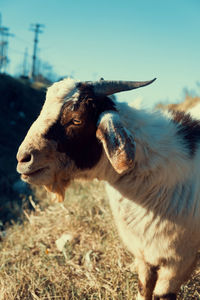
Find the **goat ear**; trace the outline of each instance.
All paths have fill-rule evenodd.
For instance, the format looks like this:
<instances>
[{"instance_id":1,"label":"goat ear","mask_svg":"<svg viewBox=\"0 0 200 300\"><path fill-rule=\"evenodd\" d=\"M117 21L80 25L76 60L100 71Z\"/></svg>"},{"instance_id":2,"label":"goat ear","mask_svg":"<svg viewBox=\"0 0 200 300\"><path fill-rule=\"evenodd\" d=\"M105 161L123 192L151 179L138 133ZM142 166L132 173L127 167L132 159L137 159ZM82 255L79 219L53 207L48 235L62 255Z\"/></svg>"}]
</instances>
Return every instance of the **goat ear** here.
<instances>
[{"instance_id":1,"label":"goat ear","mask_svg":"<svg viewBox=\"0 0 200 300\"><path fill-rule=\"evenodd\" d=\"M97 138L102 142L105 152L114 169L120 174L129 170L133 167L134 163L135 151L136 148L134 139L130 132L123 126L120 120L119 115L115 112L106 112L108 113L103 113L100 117L96 134Z\"/></svg>"}]
</instances>

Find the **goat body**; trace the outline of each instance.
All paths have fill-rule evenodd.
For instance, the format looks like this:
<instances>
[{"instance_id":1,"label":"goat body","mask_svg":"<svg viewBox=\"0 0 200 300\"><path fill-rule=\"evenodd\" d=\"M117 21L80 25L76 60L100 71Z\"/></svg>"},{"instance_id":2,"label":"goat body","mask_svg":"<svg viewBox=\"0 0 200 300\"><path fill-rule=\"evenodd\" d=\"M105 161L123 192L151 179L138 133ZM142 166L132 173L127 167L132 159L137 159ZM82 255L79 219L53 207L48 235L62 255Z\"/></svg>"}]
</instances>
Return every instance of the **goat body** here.
<instances>
[{"instance_id":1,"label":"goat body","mask_svg":"<svg viewBox=\"0 0 200 300\"><path fill-rule=\"evenodd\" d=\"M106 181L106 188L114 218L118 228L120 236L130 251L135 256L139 277L139 288L138 299L176 299L176 295L181 285L190 275L196 263L200 240L199 230L200 222L200 170L198 164L200 160L200 123L184 113L172 112L164 113L158 112L150 113L132 108L125 103L118 103L109 97L93 93L92 89L86 85L76 88L74 81L65 82L54 84L47 93L47 99L40 116L32 126L18 152L18 170L22 175L22 179L31 183L42 184L52 191L62 196L64 188L74 179L79 178L91 179L95 178ZM55 106L54 112L49 105L50 101Z\"/></svg>"},{"instance_id":2,"label":"goat body","mask_svg":"<svg viewBox=\"0 0 200 300\"><path fill-rule=\"evenodd\" d=\"M199 169L198 163L200 154L198 141L196 138L196 152L192 158L190 145L185 136L179 134L180 125L175 123L172 115L167 117L155 114L147 115L142 111L133 111L129 109L123 114L120 108L121 117L133 135L137 146L135 161L135 168L107 186L108 195L115 220L121 237L128 248L135 256L138 268L141 295L137 299L151 299L153 292L158 298L173 299L183 281L189 277L196 263L197 255L200 244L199 226L200 206L199 194L200 190ZM130 114L130 119L126 117Z\"/></svg>"}]
</instances>

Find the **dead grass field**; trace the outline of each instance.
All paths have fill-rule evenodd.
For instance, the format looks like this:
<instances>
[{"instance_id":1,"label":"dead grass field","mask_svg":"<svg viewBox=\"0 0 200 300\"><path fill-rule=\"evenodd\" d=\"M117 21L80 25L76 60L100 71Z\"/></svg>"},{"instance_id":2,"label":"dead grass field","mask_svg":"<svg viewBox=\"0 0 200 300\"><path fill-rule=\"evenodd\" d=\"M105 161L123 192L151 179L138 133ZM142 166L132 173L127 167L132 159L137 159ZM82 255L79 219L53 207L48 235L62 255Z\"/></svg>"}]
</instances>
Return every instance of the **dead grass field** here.
<instances>
[{"instance_id":1,"label":"dead grass field","mask_svg":"<svg viewBox=\"0 0 200 300\"><path fill-rule=\"evenodd\" d=\"M66 199L63 204L52 203L41 189L36 191L36 196L43 199L39 207L30 199L35 211L25 211L25 220L23 224L14 224L6 230L6 236L2 238L0 245L1 249L0 264L1 268L0 275L0 300L14 300L64 299L68 300L75 299L86 300L91 299L135 299L137 287L137 276L134 270L134 259L126 250L118 237L105 194L103 184L99 183L76 183L66 191ZM197 270L189 283L182 287L179 299L185 300L194 299L200 299L200 275ZM67 240L62 250L57 241L65 233Z\"/></svg>"},{"instance_id":2,"label":"dead grass field","mask_svg":"<svg viewBox=\"0 0 200 300\"><path fill-rule=\"evenodd\" d=\"M21 225L16 224L8 228L6 236L2 241L1 246L1 250L0 295L0 299L8 300L15 299L133 299L137 285L137 276L131 271L133 259L125 250L119 240L110 213L102 184L91 184L74 184L67 192L64 204L52 204L44 210L35 205L35 211L31 213L25 212L27 220ZM66 243L62 251L59 251L56 245L56 240L60 238L64 234L70 234L71 240Z\"/></svg>"}]
</instances>

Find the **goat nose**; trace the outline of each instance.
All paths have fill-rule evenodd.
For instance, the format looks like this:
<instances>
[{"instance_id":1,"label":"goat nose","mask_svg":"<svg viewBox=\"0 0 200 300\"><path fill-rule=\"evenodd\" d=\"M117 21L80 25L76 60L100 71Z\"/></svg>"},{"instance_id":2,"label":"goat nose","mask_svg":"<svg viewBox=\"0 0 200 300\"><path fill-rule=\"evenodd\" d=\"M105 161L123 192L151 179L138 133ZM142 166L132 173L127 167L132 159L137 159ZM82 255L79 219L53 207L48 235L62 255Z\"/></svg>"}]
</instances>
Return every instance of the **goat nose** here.
<instances>
[{"instance_id":1,"label":"goat nose","mask_svg":"<svg viewBox=\"0 0 200 300\"><path fill-rule=\"evenodd\" d=\"M31 161L32 159L32 154L30 153L24 152L26 153L18 152L17 155L17 159L19 163L27 163Z\"/></svg>"}]
</instances>

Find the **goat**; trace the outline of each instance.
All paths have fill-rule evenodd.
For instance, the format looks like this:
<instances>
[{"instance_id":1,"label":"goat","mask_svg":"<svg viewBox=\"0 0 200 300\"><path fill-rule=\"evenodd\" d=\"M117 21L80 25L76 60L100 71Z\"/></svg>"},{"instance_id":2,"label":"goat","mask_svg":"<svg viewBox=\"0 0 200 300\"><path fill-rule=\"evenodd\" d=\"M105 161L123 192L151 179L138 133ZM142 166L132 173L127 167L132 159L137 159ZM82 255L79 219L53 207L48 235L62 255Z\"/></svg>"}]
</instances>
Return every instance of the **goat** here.
<instances>
[{"instance_id":1,"label":"goat","mask_svg":"<svg viewBox=\"0 0 200 300\"><path fill-rule=\"evenodd\" d=\"M200 170L199 166L200 156L200 124L198 120L193 120L190 115L182 112L169 111L168 113L156 112L148 112L130 107L127 103L119 103L110 96L115 93L144 86L151 84L154 80L143 82L106 81L92 82L77 82L71 79L65 79L54 84L48 89L45 103L37 120L33 123L19 149L17 154L18 164L17 169L24 181L35 184L44 185L46 189L56 194L61 201L64 196L64 191L72 180L79 178L90 180L95 178L105 181L111 208L121 237L128 249L135 256L139 278L138 299L142 300L159 300L163 299L174 300L181 285L190 275L195 266L200 242L199 228L200 224Z\"/></svg>"}]
</instances>

